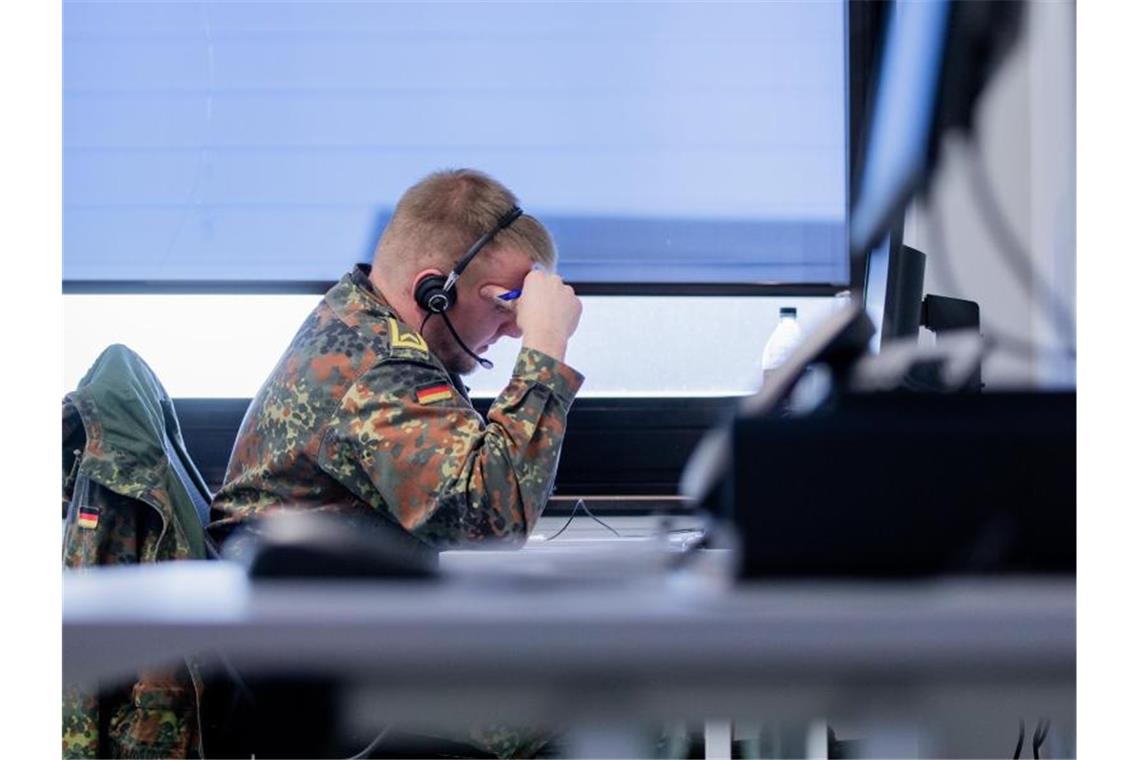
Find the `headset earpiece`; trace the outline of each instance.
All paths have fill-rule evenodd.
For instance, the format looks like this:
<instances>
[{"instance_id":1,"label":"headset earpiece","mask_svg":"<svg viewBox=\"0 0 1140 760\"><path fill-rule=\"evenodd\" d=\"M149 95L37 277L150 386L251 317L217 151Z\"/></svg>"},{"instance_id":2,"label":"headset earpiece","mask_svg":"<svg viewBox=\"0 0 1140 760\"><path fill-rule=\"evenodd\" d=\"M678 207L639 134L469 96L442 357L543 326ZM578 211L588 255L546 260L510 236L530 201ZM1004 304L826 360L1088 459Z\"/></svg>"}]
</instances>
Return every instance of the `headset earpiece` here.
<instances>
[{"instance_id":1,"label":"headset earpiece","mask_svg":"<svg viewBox=\"0 0 1140 760\"><path fill-rule=\"evenodd\" d=\"M446 278L441 275L430 275L422 278L416 285L414 292L415 301L419 307L430 314L442 314L454 306L458 297L458 288L453 288L449 291L445 290Z\"/></svg>"},{"instance_id":2,"label":"headset earpiece","mask_svg":"<svg viewBox=\"0 0 1140 760\"><path fill-rule=\"evenodd\" d=\"M447 277L436 275L430 275L421 279L414 288L414 299L419 307L430 314L443 314L455 305L458 295L458 291L455 285L458 278L481 249L500 231L508 227L523 214L522 210L514 205L507 213L500 217L495 226L478 239L456 263Z\"/></svg>"},{"instance_id":3,"label":"headset earpiece","mask_svg":"<svg viewBox=\"0 0 1140 760\"><path fill-rule=\"evenodd\" d=\"M458 298L457 279L480 250L500 231L506 228L522 215L521 208L514 206L498 220L495 226L476 241L456 263L447 277L439 275L429 275L422 278L416 283L413 291L414 299L418 306L427 313L420 328L421 333L431 315L439 314L457 344L470 356L486 369L494 368L492 362L477 355L468 348L458 334L445 313L454 306Z\"/></svg>"}]
</instances>

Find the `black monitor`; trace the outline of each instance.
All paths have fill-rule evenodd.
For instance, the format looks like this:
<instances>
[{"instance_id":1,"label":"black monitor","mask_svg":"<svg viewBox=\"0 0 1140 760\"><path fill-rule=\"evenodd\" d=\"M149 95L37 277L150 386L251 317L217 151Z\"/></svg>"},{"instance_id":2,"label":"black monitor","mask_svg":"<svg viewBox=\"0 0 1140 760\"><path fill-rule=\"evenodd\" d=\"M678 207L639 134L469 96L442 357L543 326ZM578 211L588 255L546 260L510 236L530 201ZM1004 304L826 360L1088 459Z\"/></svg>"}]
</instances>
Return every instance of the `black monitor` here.
<instances>
[{"instance_id":1,"label":"black monitor","mask_svg":"<svg viewBox=\"0 0 1140 760\"><path fill-rule=\"evenodd\" d=\"M901 226L892 231L867 254L863 291L864 307L876 330L867 348L876 354L884 343L907 338L916 338L921 321L925 266L925 254L903 244Z\"/></svg>"},{"instance_id":2,"label":"black monitor","mask_svg":"<svg viewBox=\"0 0 1140 760\"><path fill-rule=\"evenodd\" d=\"M951 7L949 0L924 0L920 2L895 2L890 9L878 70L861 175L850 224L850 242L854 251L868 251L881 241L901 216L906 204L923 181L929 162L932 130L936 127L944 52L947 42Z\"/></svg>"},{"instance_id":3,"label":"black monitor","mask_svg":"<svg viewBox=\"0 0 1140 760\"><path fill-rule=\"evenodd\" d=\"M896 236L888 235L866 255L866 269L863 285L864 308L875 327L875 333L869 345L869 350L877 354L881 346L887 296L889 267L892 246L897 242Z\"/></svg>"}]
</instances>

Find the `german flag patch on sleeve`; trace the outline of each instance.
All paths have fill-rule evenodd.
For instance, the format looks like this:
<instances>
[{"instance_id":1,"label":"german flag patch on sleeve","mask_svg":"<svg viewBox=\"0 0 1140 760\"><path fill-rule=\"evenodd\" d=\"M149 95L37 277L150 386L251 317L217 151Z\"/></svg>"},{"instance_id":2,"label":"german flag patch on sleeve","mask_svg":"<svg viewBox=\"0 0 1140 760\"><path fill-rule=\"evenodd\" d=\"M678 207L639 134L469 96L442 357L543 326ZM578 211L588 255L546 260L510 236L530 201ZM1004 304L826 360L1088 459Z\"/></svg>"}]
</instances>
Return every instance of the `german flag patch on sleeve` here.
<instances>
[{"instance_id":1,"label":"german flag patch on sleeve","mask_svg":"<svg viewBox=\"0 0 1140 760\"><path fill-rule=\"evenodd\" d=\"M100 508L91 506L81 506L78 512L77 523L79 527L89 529L96 529L98 525L100 516Z\"/></svg>"},{"instance_id":2,"label":"german flag patch on sleeve","mask_svg":"<svg viewBox=\"0 0 1140 760\"><path fill-rule=\"evenodd\" d=\"M417 402L421 404L431 404L451 398L453 393L449 385L445 383L437 383L416 389L415 393Z\"/></svg>"}]
</instances>

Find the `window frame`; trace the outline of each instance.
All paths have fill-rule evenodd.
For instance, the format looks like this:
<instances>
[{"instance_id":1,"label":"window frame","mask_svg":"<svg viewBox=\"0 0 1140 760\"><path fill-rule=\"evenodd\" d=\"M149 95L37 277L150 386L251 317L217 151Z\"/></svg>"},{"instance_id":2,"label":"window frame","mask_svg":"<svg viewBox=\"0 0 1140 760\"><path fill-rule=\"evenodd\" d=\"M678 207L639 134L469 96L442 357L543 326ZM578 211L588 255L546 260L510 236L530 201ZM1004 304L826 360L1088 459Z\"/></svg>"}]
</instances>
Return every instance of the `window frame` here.
<instances>
[{"instance_id":1,"label":"window frame","mask_svg":"<svg viewBox=\"0 0 1140 760\"><path fill-rule=\"evenodd\" d=\"M265 295L308 294L319 295L328 291L337 281L247 281L197 280L165 281L143 280L62 280L62 294L106 295L111 294L234 294ZM571 285L579 295L602 296L744 296L831 297L851 289L849 285L807 283L767 284L741 283L670 283L574 282L570 281Z\"/></svg>"}]
</instances>

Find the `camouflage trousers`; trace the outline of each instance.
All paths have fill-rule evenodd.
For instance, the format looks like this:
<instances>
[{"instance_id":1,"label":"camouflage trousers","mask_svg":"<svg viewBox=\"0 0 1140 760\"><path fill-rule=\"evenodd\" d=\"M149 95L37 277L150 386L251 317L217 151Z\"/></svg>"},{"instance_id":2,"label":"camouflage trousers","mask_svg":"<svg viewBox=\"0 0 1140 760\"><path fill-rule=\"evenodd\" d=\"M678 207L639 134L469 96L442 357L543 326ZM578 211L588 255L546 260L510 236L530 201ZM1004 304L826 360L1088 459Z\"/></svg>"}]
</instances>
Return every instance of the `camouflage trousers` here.
<instances>
[{"instance_id":1,"label":"camouflage trousers","mask_svg":"<svg viewBox=\"0 0 1140 760\"><path fill-rule=\"evenodd\" d=\"M66 688L63 695L63 738L62 757L67 758L185 758L199 755L195 692L188 679L172 675L151 674L130 686L97 697L74 687Z\"/></svg>"}]
</instances>

